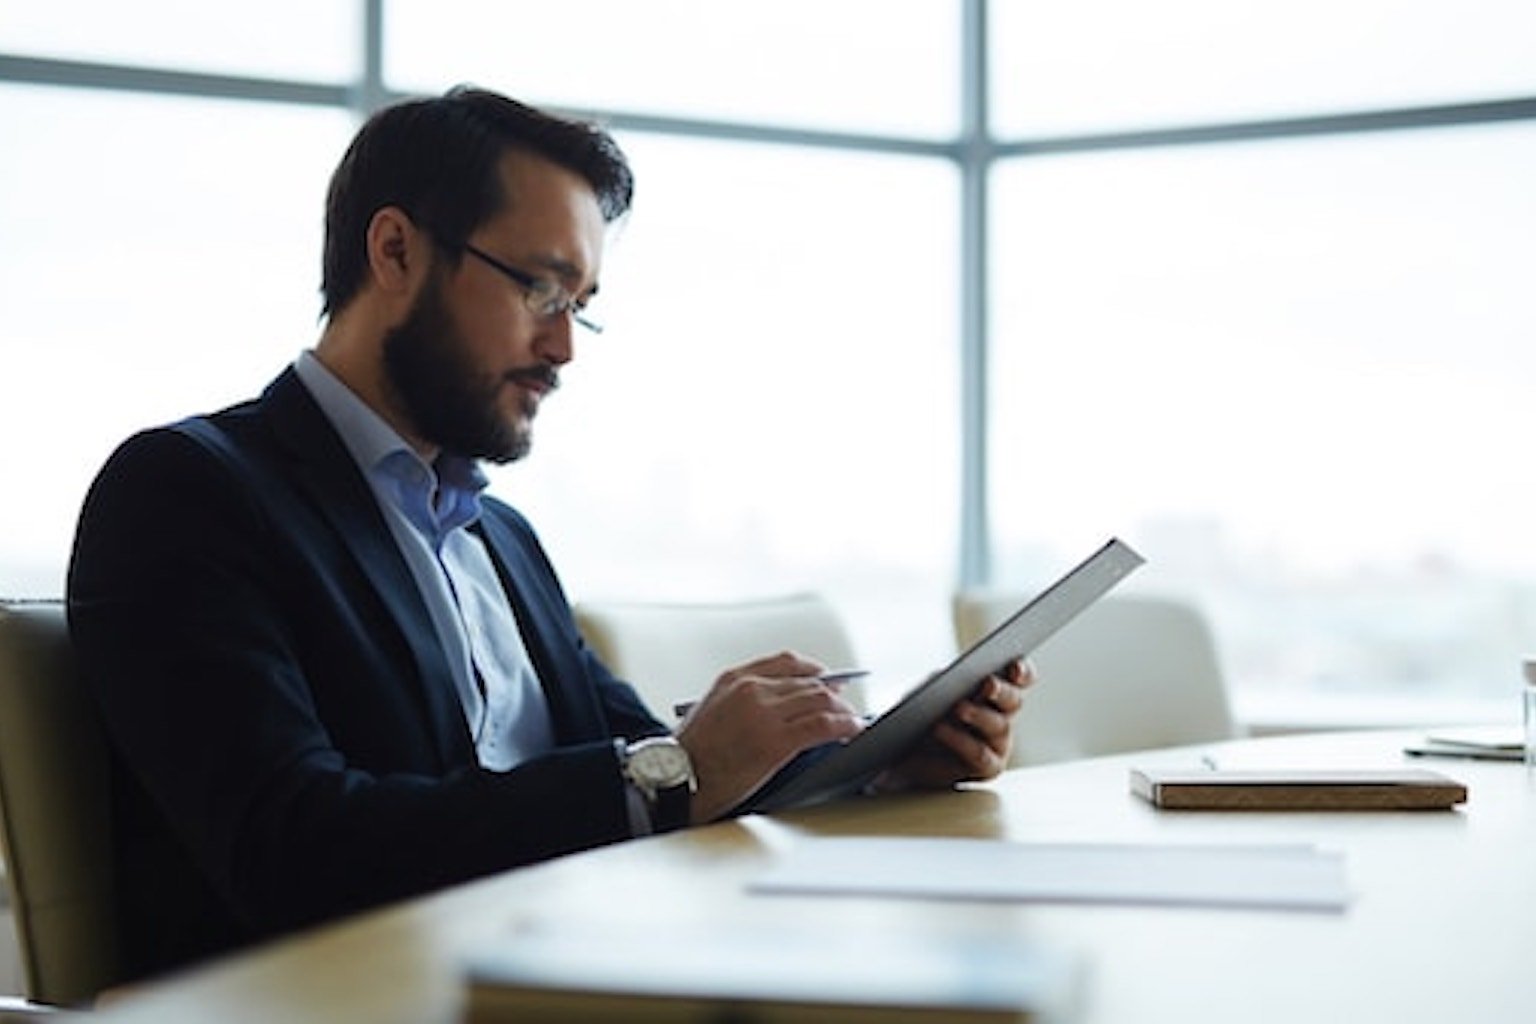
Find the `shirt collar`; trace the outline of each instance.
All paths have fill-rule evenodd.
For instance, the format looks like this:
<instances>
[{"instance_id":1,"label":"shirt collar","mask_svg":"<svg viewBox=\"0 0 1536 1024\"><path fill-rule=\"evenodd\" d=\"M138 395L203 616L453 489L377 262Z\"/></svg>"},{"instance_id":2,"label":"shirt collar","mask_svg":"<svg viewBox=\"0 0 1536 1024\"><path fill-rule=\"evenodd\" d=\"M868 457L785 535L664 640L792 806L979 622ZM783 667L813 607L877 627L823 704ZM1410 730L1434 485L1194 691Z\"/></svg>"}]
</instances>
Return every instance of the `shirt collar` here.
<instances>
[{"instance_id":1,"label":"shirt collar","mask_svg":"<svg viewBox=\"0 0 1536 1024\"><path fill-rule=\"evenodd\" d=\"M357 464L366 471L370 471L393 452L403 449L415 454L402 437L377 413L362 400L310 351L306 350L300 354L294 365L295 372L337 431Z\"/></svg>"},{"instance_id":2,"label":"shirt collar","mask_svg":"<svg viewBox=\"0 0 1536 1024\"><path fill-rule=\"evenodd\" d=\"M489 482L476 460L444 452L430 465L385 420L327 368L309 349L301 353L294 365L295 372L340 435L354 461L373 481L386 483L385 490L395 504L421 531L437 539L451 530L474 521L480 514L479 496Z\"/></svg>"}]
</instances>

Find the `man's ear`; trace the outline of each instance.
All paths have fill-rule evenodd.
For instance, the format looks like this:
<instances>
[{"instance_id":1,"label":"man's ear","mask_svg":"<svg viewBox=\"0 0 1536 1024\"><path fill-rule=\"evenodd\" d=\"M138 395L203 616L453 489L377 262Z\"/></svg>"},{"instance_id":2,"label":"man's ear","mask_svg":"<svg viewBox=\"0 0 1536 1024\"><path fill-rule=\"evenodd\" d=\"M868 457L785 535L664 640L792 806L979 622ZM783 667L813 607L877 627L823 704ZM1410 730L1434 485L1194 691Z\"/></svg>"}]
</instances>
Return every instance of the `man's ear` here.
<instances>
[{"instance_id":1,"label":"man's ear","mask_svg":"<svg viewBox=\"0 0 1536 1024\"><path fill-rule=\"evenodd\" d=\"M374 284L383 294L408 298L413 295L419 281L425 274L428 257L429 240L404 211L390 205L375 212L368 225L366 244L370 275Z\"/></svg>"}]
</instances>

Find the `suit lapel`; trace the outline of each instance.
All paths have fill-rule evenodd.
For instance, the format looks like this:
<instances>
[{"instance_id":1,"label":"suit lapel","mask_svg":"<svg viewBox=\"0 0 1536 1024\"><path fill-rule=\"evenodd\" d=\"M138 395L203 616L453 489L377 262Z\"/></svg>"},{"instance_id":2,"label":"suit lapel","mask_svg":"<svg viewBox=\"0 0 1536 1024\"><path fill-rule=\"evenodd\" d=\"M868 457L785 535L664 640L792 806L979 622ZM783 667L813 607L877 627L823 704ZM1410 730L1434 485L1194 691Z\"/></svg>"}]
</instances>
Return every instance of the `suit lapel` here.
<instances>
[{"instance_id":1,"label":"suit lapel","mask_svg":"<svg viewBox=\"0 0 1536 1024\"><path fill-rule=\"evenodd\" d=\"M593 686L581 684L587 670L572 639L566 605L539 591L539 581L547 580L547 571L534 561L523 540L493 514L486 514L472 527L488 545L503 587L511 601L525 643L549 705L558 743L573 743L607 738L610 734Z\"/></svg>"},{"instance_id":2,"label":"suit lapel","mask_svg":"<svg viewBox=\"0 0 1536 1024\"><path fill-rule=\"evenodd\" d=\"M373 493L345 445L291 368L268 387L261 400L262 410L286 456L292 460L298 485L346 547L388 611L412 651L415 667L413 683L446 766L474 760L472 744L448 665L418 587L378 507Z\"/></svg>"}]
</instances>

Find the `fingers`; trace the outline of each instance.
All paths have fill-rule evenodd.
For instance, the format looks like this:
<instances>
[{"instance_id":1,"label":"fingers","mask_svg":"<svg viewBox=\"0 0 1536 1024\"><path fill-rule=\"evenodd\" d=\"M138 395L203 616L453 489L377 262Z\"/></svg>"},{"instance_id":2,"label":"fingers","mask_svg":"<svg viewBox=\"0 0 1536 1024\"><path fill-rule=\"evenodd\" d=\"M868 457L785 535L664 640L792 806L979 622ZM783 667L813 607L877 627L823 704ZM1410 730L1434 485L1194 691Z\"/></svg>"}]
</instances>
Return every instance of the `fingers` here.
<instances>
[{"instance_id":1,"label":"fingers","mask_svg":"<svg viewBox=\"0 0 1536 1024\"><path fill-rule=\"evenodd\" d=\"M1017 687L1005 687L996 698L982 699L981 695L971 699L958 702L953 708L949 717L951 722L964 727L985 740L1005 736L1010 731L1012 718L1022 701L1021 694Z\"/></svg>"},{"instance_id":2,"label":"fingers","mask_svg":"<svg viewBox=\"0 0 1536 1024\"><path fill-rule=\"evenodd\" d=\"M959 779L984 779L993 777L1006 769L1012 745L1012 719L1022 708L1025 690L1036 681L1032 666L1021 659L1011 664L1001 672L987 678L970 698L957 702L947 719L935 727L934 736L957 762Z\"/></svg>"},{"instance_id":3,"label":"fingers","mask_svg":"<svg viewBox=\"0 0 1536 1024\"><path fill-rule=\"evenodd\" d=\"M994 777L1006 768L1011 749L1012 717L1022 700L1022 688L994 678L972 699L957 703L947 718L936 725L931 734L955 761L955 780L980 780Z\"/></svg>"},{"instance_id":4,"label":"fingers","mask_svg":"<svg viewBox=\"0 0 1536 1024\"><path fill-rule=\"evenodd\" d=\"M815 677L824 668L814 661L786 652L727 671L679 725L677 735L692 756L699 785L694 801L695 820L712 820L738 803L802 750L857 734L864 726L856 710L832 688Z\"/></svg>"},{"instance_id":5,"label":"fingers","mask_svg":"<svg viewBox=\"0 0 1536 1024\"><path fill-rule=\"evenodd\" d=\"M815 660L791 651L785 651L758 658L726 670L717 681L717 685L729 679L736 679L752 676L776 678L814 677L826 671L826 666Z\"/></svg>"},{"instance_id":6,"label":"fingers","mask_svg":"<svg viewBox=\"0 0 1536 1024\"><path fill-rule=\"evenodd\" d=\"M1002 674L1007 681L1021 688L1027 688L1035 683L1037 678L1033 664L1027 659L1018 659L1008 665Z\"/></svg>"},{"instance_id":7,"label":"fingers","mask_svg":"<svg viewBox=\"0 0 1536 1024\"><path fill-rule=\"evenodd\" d=\"M1008 681L1000 676L992 676L986 680L969 701L962 702L992 709L1005 716L1011 717L1019 712L1023 705L1027 686Z\"/></svg>"},{"instance_id":8,"label":"fingers","mask_svg":"<svg viewBox=\"0 0 1536 1024\"><path fill-rule=\"evenodd\" d=\"M994 706L973 701L965 701L957 704L945 725L968 738L972 742L965 744L967 748L977 744L998 753L1006 760L1011 745L1012 713L1000 710Z\"/></svg>"},{"instance_id":9,"label":"fingers","mask_svg":"<svg viewBox=\"0 0 1536 1024\"><path fill-rule=\"evenodd\" d=\"M1013 695L1022 701L1022 691L1035 684L1037 678L1033 664L1026 659L1019 659L1012 662L1002 670L989 678L989 682L997 682L1002 688L1014 691Z\"/></svg>"},{"instance_id":10,"label":"fingers","mask_svg":"<svg viewBox=\"0 0 1536 1024\"><path fill-rule=\"evenodd\" d=\"M857 717L857 711L838 695L837 689L818 678L827 668L819 662L791 651L784 651L728 669L717 680L706 699L706 703L726 701L750 705L754 714L765 716L768 720L789 721L808 715L830 715L840 717Z\"/></svg>"},{"instance_id":11,"label":"fingers","mask_svg":"<svg viewBox=\"0 0 1536 1024\"><path fill-rule=\"evenodd\" d=\"M859 712L835 689L813 678L808 680L803 679L776 681L765 685L765 701L772 712L785 721L794 721L803 717L829 715L843 717L858 718Z\"/></svg>"},{"instance_id":12,"label":"fingers","mask_svg":"<svg viewBox=\"0 0 1536 1024\"><path fill-rule=\"evenodd\" d=\"M1020 660L1012 663L1002 671L987 678L970 698L957 704L957 711L969 705L991 708L1009 720L1021 710L1025 697L1025 691L1036 682L1033 667L1026 661Z\"/></svg>"},{"instance_id":13,"label":"fingers","mask_svg":"<svg viewBox=\"0 0 1536 1024\"><path fill-rule=\"evenodd\" d=\"M698 820L708 820L730 809L799 751L830 741L848 739L864 727L856 710L831 686L817 678L826 666L795 652L784 651L728 669L679 727L679 735L692 754L701 785L694 801ZM1033 667L1021 659L984 680L969 697L958 702L919 747L888 773L902 785L941 786L993 778L1007 768L1012 742L1012 720L1024 704L1024 691L1036 681Z\"/></svg>"},{"instance_id":14,"label":"fingers","mask_svg":"<svg viewBox=\"0 0 1536 1024\"><path fill-rule=\"evenodd\" d=\"M886 772L883 778L886 789L899 790L911 787L928 788L943 788L967 781L981 781L993 778L1006 769L1008 761L1008 747L1005 739L1000 747L978 735L971 727L947 719L936 724L922 742L901 761Z\"/></svg>"},{"instance_id":15,"label":"fingers","mask_svg":"<svg viewBox=\"0 0 1536 1024\"><path fill-rule=\"evenodd\" d=\"M956 763L955 781L991 779L1006 769L1009 755L1008 732L1004 732L1001 737L984 738L971 729L958 726L950 722L942 722L934 728L932 735L945 748Z\"/></svg>"}]
</instances>

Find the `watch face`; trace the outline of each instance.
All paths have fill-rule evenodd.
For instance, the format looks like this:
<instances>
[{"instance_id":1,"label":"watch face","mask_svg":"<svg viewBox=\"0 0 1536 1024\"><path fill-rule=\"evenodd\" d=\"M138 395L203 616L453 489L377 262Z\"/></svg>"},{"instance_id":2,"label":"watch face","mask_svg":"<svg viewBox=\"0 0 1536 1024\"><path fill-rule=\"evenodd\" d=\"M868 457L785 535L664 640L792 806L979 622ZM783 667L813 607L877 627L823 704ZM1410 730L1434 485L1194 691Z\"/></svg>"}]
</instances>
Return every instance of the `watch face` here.
<instances>
[{"instance_id":1,"label":"watch face","mask_svg":"<svg viewBox=\"0 0 1536 1024\"><path fill-rule=\"evenodd\" d=\"M686 750L676 743L666 742L651 744L637 744L630 752L630 768L637 776L656 788L668 788L686 783L691 778L691 764Z\"/></svg>"}]
</instances>

